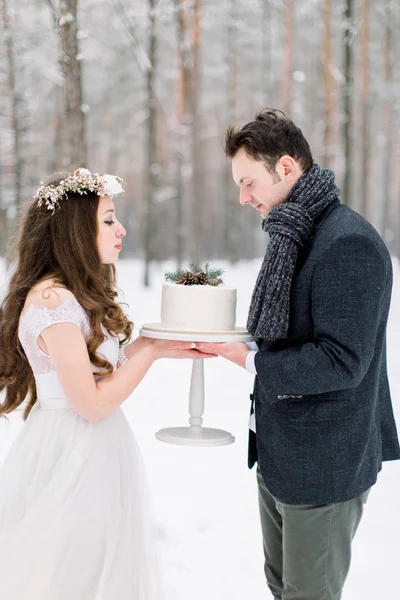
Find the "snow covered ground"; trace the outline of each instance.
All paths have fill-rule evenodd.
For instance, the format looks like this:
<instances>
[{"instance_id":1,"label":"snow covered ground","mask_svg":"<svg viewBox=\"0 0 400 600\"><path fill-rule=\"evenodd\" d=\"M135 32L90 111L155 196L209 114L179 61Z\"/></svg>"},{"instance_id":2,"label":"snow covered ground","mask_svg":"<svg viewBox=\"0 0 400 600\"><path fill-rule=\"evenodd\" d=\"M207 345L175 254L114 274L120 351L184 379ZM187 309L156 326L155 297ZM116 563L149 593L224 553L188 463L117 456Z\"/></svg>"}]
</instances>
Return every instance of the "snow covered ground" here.
<instances>
[{"instance_id":1,"label":"snow covered ground","mask_svg":"<svg viewBox=\"0 0 400 600\"><path fill-rule=\"evenodd\" d=\"M247 469L247 431L249 400L253 377L245 371L221 359L210 359L205 364L206 395L204 425L228 430L237 438L233 445L215 448L191 448L169 445L155 440L154 433L161 427L186 425L188 421L188 397L191 361L163 360L157 362L135 392L123 407L138 441L147 467L160 543L160 554L168 591L168 600L240 600L247 598L268 600L272 598L264 581L261 534L259 524L255 472ZM353 548L352 566L342 600L372 600L398 597L396 574L399 560L400 520L400 462L385 463L377 484L372 490ZM129 314L136 324L135 334L141 323L159 321L160 293L164 271L174 266L171 262L152 266L152 288L144 289L141 284L142 266L138 261L121 260L118 264L119 284L129 305ZM395 280L388 334L388 367L397 421L400 425L400 265L394 261ZM248 305L260 260L226 266L225 282L238 287L237 324L245 325ZM20 417L13 413L10 426L0 423L0 463L20 426ZM0 263L0 297L4 280L4 264Z\"/></svg>"}]
</instances>

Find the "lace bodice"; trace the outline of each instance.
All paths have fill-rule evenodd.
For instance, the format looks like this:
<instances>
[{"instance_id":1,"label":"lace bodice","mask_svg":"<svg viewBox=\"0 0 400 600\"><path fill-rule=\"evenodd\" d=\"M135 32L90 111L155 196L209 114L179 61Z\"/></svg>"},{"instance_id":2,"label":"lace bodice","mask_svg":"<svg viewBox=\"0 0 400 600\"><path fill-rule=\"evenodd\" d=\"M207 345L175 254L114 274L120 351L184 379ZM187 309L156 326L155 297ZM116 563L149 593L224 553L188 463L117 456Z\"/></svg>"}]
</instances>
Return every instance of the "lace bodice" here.
<instances>
[{"instance_id":1,"label":"lace bodice","mask_svg":"<svg viewBox=\"0 0 400 600\"><path fill-rule=\"evenodd\" d=\"M38 346L38 339L44 329L56 323L63 323L68 322L76 324L81 330L87 342L90 335L90 324L88 316L83 308L73 295L68 295L55 309L30 305L26 312L21 313L18 333L20 341L33 371L35 377L39 399L61 399L65 397L57 376L51 357ZM111 335L102 325L103 332L107 339L97 348L97 353L107 359L115 369L118 361L119 338ZM92 364L92 370L94 374L100 369Z\"/></svg>"}]
</instances>

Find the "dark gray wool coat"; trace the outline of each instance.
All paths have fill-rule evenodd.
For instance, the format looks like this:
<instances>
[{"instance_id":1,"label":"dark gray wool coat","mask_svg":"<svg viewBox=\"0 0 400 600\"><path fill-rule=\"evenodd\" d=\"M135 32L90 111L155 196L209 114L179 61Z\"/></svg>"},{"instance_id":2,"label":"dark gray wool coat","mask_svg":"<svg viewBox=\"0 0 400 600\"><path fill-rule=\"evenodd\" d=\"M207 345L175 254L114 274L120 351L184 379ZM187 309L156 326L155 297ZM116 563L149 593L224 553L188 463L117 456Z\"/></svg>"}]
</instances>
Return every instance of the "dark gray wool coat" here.
<instances>
[{"instance_id":1,"label":"dark gray wool coat","mask_svg":"<svg viewBox=\"0 0 400 600\"><path fill-rule=\"evenodd\" d=\"M299 253L292 285L288 338L271 343L258 339L260 349L255 358L257 374L252 398L256 416L256 435L250 430L249 449L249 468L257 461L267 488L279 500L293 504L326 504L346 501L359 495L375 483L383 461L400 459L400 449L393 413L387 375L385 334L392 287L392 268L390 256L382 239L368 221L338 201L328 207L319 218L309 246Z\"/></svg>"}]
</instances>

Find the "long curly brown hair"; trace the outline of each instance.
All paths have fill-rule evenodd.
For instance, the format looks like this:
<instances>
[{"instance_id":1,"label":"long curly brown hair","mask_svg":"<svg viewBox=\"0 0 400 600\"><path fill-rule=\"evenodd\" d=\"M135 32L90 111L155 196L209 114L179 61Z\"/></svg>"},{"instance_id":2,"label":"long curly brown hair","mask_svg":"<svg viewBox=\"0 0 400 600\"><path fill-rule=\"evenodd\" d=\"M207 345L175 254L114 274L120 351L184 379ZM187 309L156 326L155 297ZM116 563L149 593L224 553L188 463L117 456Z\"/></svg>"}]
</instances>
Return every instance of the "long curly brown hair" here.
<instances>
[{"instance_id":1,"label":"long curly brown hair","mask_svg":"<svg viewBox=\"0 0 400 600\"><path fill-rule=\"evenodd\" d=\"M110 362L95 353L104 340L101 324L112 334L120 335L120 344L130 340L134 324L126 316L116 298L116 270L114 264L102 264L97 244L98 226L97 216L99 197L94 192L83 195L69 192L53 215L43 202L39 207L36 198L27 203L19 226L15 244L16 267L11 277L6 294L0 306L0 391L6 389L5 401L0 404L0 417L10 413L16 409L27 399L23 417L25 421L37 400L37 394L34 375L18 337L19 319L28 293L37 282L49 279L71 291L86 312L90 320L91 334L87 344L90 361L101 370L96 375L104 377L112 373L113 368ZM56 176L49 181L48 185L58 185L65 176Z\"/></svg>"}]
</instances>

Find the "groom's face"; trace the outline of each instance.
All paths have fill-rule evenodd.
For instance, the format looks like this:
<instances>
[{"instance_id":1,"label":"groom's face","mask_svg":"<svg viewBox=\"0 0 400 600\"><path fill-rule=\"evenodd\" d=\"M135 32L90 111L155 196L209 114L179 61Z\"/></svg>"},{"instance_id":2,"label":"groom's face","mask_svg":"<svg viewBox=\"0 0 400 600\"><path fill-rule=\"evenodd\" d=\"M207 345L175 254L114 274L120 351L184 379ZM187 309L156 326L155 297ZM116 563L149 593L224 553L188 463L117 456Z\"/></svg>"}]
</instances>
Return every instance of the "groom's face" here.
<instances>
[{"instance_id":1,"label":"groom's face","mask_svg":"<svg viewBox=\"0 0 400 600\"><path fill-rule=\"evenodd\" d=\"M260 212L262 217L266 218L271 209L284 201L288 196L290 189L283 176L284 173L282 165L278 161L275 173L270 173L263 162L255 160L247 155L244 148L240 148L232 160L232 169L233 179L240 189L239 200L242 205L248 204Z\"/></svg>"}]
</instances>

